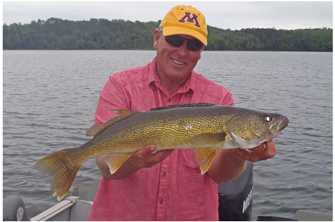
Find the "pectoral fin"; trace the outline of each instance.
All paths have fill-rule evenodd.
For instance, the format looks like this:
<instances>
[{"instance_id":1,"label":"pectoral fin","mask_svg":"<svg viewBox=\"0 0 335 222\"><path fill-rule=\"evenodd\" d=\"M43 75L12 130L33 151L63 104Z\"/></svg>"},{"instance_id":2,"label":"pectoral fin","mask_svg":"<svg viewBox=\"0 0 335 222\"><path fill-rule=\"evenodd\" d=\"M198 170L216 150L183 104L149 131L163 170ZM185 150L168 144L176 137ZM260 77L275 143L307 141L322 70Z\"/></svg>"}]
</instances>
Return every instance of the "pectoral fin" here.
<instances>
[{"instance_id":1,"label":"pectoral fin","mask_svg":"<svg viewBox=\"0 0 335 222\"><path fill-rule=\"evenodd\" d=\"M112 174L114 174L128 158L132 156L132 154L110 154L106 157L105 161L108 166L109 166L110 172Z\"/></svg>"},{"instance_id":2,"label":"pectoral fin","mask_svg":"<svg viewBox=\"0 0 335 222\"><path fill-rule=\"evenodd\" d=\"M217 152L217 149L209 148L200 148L196 149L196 157L198 162L200 166L201 174L203 174L207 172L211 165L214 160L215 156Z\"/></svg>"},{"instance_id":3,"label":"pectoral fin","mask_svg":"<svg viewBox=\"0 0 335 222\"><path fill-rule=\"evenodd\" d=\"M198 147L213 147L217 144L225 140L225 138L227 134L226 132L221 132L223 133L206 133L200 134L195 136L190 139L191 143L197 146Z\"/></svg>"}]
</instances>

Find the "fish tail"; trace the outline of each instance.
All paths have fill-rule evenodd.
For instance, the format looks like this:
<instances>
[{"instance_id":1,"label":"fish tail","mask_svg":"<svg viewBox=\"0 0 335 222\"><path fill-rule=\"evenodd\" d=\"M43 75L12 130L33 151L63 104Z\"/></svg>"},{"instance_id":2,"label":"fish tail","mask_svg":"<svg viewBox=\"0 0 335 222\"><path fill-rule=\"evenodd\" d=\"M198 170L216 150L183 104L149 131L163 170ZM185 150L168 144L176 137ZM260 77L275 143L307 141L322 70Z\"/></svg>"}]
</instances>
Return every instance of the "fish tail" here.
<instances>
[{"instance_id":1,"label":"fish tail","mask_svg":"<svg viewBox=\"0 0 335 222\"><path fill-rule=\"evenodd\" d=\"M77 173L83 162L76 159L71 155L74 149L65 149L52 154L45 157L38 161L35 165L36 169L43 175L51 176L51 191L54 192L53 196L58 196L57 198L59 201L66 196L70 189L72 185Z\"/></svg>"}]
</instances>

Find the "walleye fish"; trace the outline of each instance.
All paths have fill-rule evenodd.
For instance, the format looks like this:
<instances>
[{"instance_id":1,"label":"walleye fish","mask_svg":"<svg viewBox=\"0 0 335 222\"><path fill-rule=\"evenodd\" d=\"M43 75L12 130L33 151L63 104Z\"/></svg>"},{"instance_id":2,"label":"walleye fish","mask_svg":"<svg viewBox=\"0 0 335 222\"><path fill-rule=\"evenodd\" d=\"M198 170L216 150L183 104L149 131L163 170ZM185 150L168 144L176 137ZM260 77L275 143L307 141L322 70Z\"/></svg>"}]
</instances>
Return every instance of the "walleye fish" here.
<instances>
[{"instance_id":1,"label":"walleye fish","mask_svg":"<svg viewBox=\"0 0 335 222\"><path fill-rule=\"evenodd\" d=\"M157 150L172 149L196 149L196 157L203 175L210 167L218 149L242 148L247 149L253 148L266 141L270 140L279 134L288 124L288 118L279 114L272 114L240 108L202 103L196 104L183 104L156 108L149 111L141 112L129 110L114 110L117 115L106 123L97 124L88 129L87 136L95 136L90 140L78 148L64 149L43 158L37 162L35 166L40 173L51 177L51 189L59 201L69 192L80 166L88 159L104 154L109 154L105 160L109 167L111 174L115 173L119 168L133 153L147 145L152 144L156 146Z\"/></svg>"}]
</instances>

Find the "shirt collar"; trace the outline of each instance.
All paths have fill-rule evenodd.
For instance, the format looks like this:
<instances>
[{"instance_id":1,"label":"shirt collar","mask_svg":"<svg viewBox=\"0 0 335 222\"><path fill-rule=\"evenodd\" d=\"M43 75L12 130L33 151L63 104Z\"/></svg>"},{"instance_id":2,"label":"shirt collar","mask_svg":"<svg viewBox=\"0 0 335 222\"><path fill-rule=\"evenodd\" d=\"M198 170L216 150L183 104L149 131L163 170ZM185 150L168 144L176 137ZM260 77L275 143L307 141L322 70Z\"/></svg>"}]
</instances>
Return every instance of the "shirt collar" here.
<instances>
[{"instance_id":1,"label":"shirt collar","mask_svg":"<svg viewBox=\"0 0 335 222\"><path fill-rule=\"evenodd\" d=\"M158 78L156 66L157 62L157 56L152 60L151 65L149 72L149 76L148 81L149 87L153 88L151 89L160 88L162 91L167 92L163 85L162 84L159 78ZM185 93L186 96L190 96L193 94L195 87L195 77L194 79L195 72L193 69L187 80L178 90L176 93Z\"/></svg>"}]
</instances>

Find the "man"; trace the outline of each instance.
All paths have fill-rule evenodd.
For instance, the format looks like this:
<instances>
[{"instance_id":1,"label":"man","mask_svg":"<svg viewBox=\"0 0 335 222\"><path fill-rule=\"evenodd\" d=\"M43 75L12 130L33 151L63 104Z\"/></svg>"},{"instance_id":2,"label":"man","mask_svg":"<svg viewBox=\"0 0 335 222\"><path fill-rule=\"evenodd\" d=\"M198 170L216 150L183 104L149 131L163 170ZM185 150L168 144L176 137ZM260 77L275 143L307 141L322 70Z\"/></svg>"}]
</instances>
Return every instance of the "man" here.
<instances>
[{"instance_id":1,"label":"man","mask_svg":"<svg viewBox=\"0 0 335 222\"><path fill-rule=\"evenodd\" d=\"M273 157L276 153L274 142L272 141L261 145L249 152L241 149L219 150L212 165L206 174L201 174L194 150L164 150L156 152L153 144L145 147L133 154L120 168L115 174L110 174L108 166L104 161L107 155L102 155L95 158L103 176L88 220L218 220L218 201L217 184L233 179L242 173L246 165L246 160L257 161ZM112 109L128 109L140 111L146 111L156 107L176 104L205 102L223 105L234 105L230 92L226 89L207 79L193 70L201 56L201 52L207 44L207 26L203 14L194 7L179 5L170 10L154 33L154 47L158 54L148 65L121 72L111 76L102 91L100 96L96 113L96 123L106 122L115 115Z\"/></svg>"}]
</instances>

